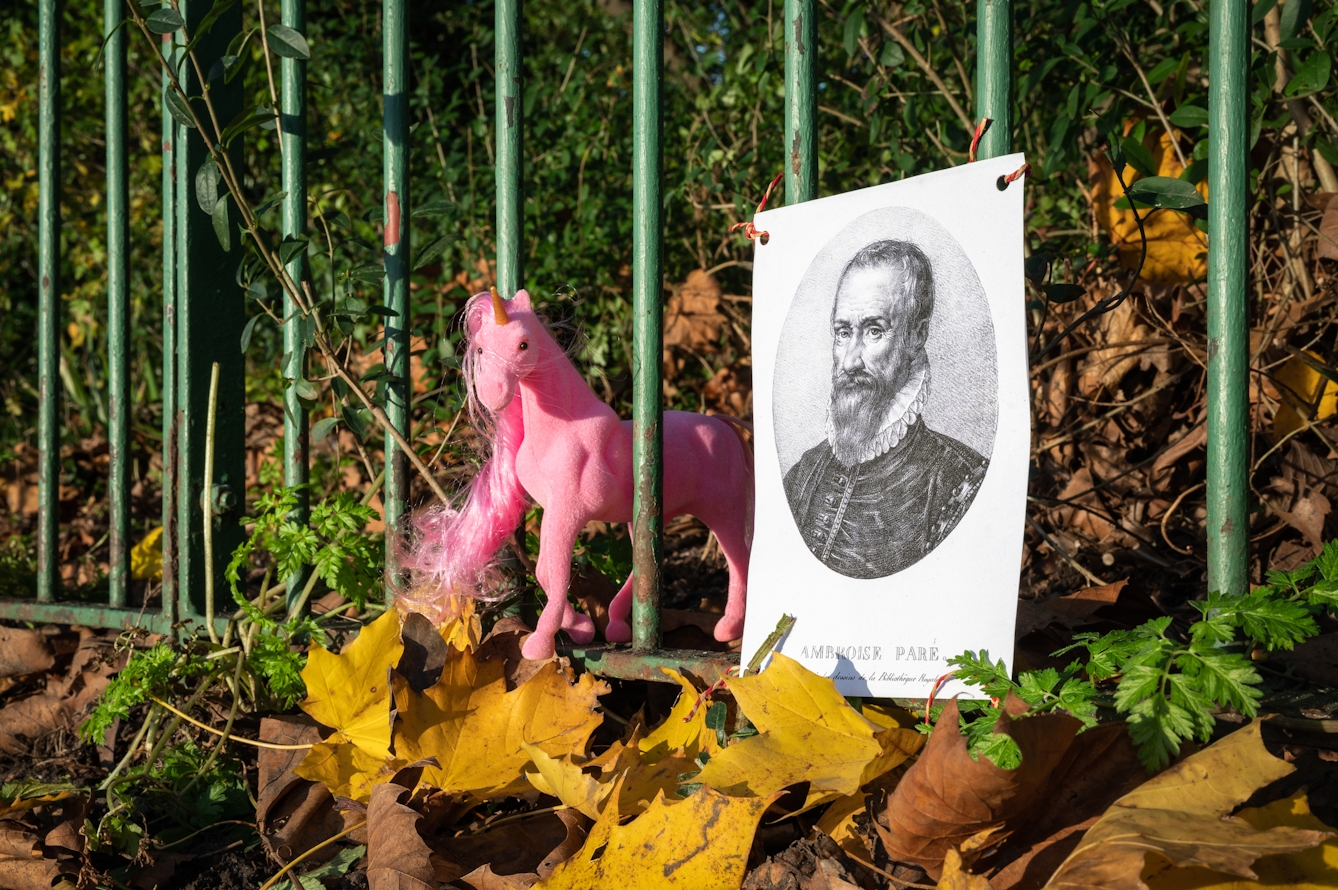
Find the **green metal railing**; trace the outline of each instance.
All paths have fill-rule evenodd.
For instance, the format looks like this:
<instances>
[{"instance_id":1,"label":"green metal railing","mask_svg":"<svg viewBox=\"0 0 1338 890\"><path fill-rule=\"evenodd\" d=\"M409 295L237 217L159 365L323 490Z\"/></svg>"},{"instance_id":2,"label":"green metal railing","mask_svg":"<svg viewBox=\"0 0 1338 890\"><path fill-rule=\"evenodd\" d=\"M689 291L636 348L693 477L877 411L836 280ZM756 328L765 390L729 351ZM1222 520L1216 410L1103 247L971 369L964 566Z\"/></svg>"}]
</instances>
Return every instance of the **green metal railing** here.
<instances>
[{"instance_id":1,"label":"green metal railing","mask_svg":"<svg viewBox=\"0 0 1338 890\"><path fill-rule=\"evenodd\" d=\"M163 106L163 522L164 575L161 610L144 616L128 603L128 436L127 153L124 33L111 36L106 51L110 372L110 594L107 604L58 602L57 542L59 294L59 38L56 0L38 0L40 36L39 131L39 453L38 588L36 600L0 600L2 618L113 626L136 624L166 631L177 622L201 620L206 569L222 590L221 560L204 565L204 498L212 508L214 554L229 554L240 540L239 510L243 497L243 364L239 348L244 296L234 281L240 245L221 247L194 187L194 175L207 155L199 134L175 123ZM662 436L663 150L662 140L663 0L636 0L633 5L633 400L635 495L633 641L631 647L587 647L565 650L585 666L610 675L661 679L657 666L674 665L710 677L738 659L720 654L660 650ZM1246 410L1246 230L1248 7L1245 0L1217 0L1210 6L1210 172L1208 500L1209 588L1232 592L1245 590L1247 557ZM387 414L400 432L409 433L408 340L409 216L408 24L406 0L383 0L384 175L386 367L400 381L387 387ZM497 283L506 296L523 287L523 71L521 0L496 0ZM816 23L813 0L785 0L785 198L790 205L818 197ZM1011 0L978 0L976 116L994 121L978 146L981 158L1010 151L1013 98ZM305 62L284 57L280 63L284 236L301 236L307 228ZM307 415L293 393L285 397L285 478L289 485L307 481ZM388 526L394 527L406 511L409 482L406 458L387 437L384 501ZM232 7L196 46L203 58L219 58L241 26L241 7ZM286 377L302 377L306 364L296 307L285 303ZM211 94L221 119L231 119L241 108L240 84L213 83ZM210 370L219 364L218 435L206 444ZM306 26L303 0L282 0L281 23L302 32ZM212 6L211 0L181 0L181 12L192 29ZM105 28L111 33L123 16L119 0L105 0ZM296 282L309 274L300 252L288 266ZM212 480L204 478L206 447L214 452ZM165 37L164 52L181 48ZM289 598L302 587L290 578ZM305 501L293 516L306 516Z\"/></svg>"}]
</instances>

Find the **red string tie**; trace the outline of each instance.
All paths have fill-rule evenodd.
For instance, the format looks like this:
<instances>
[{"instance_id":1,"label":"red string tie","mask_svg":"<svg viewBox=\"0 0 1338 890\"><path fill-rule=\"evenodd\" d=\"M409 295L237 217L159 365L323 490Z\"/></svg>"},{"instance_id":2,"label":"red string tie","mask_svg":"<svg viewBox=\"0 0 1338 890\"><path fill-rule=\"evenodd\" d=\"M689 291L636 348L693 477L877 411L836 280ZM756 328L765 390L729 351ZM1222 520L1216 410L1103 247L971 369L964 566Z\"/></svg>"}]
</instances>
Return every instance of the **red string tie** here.
<instances>
[{"instance_id":1,"label":"red string tie","mask_svg":"<svg viewBox=\"0 0 1338 890\"><path fill-rule=\"evenodd\" d=\"M728 231L732 233L741 229L750 241L762 239L764 244L769 237L769 232L758 230L751 220L732 225ZM783 176L783 171L775 177L767 188L754 214L761 214L764 209L772 192Z\"/></svg>"},{"instance_id":2,"label":"red string tie","mask_svg":"<svg viewBox=\"0 0 1338 890\"><path fill-rule=\"evenodd\" d=\"M992 122L991 118L982 118L975 128L972 140L969 149L969 163L974 163L977 159L977 154L980 141Z\"/></svg>"},{"instance_id":3,"label":"red string tie","mask_svg":"<svg viewBox=\"0 0 1338 890\"><path fill-rule=\"evenodd\" d=\"M929 696L926 703L924 721L926 725L930 725L930 713L935 697L940 689L949 679L954 677L957 672L953 671L945 674L937 678L931 688Z\"/></svg>"},{"instance_id":4,"label":"red string tie","mask_svg":"<svg viewBox=\"0 0 1338 890\"><path fill-rule=\"evenodd\" d=\"M1005 187L1030 172L1030 165L1025 163L1015 171L1007 176L1003 177L1003 183Z\"/></svg>"}]
</instances>

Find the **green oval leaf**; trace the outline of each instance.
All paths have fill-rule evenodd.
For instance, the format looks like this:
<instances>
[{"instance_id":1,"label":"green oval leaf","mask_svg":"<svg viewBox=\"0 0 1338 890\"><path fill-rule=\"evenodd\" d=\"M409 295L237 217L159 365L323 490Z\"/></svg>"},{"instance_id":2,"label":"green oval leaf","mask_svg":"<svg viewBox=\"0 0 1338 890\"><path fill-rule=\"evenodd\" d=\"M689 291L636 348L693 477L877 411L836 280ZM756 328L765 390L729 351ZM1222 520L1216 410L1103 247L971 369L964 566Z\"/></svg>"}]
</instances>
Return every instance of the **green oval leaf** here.
<instances>
[{"instance_id":1,"label":"green oval leaf","mask_svg":"<svg viewBox=\"0 0 1338 890\"><path fill-rule=\"evenodd\" d=\"M166 94L166 105L169 112L178 124L192 129L196 126L190 109L185 100L174 90L169 89Z\"/></svg>"},{"instance_id":2,"label":"green oval leaf","mask_svg":"<svg viewBox=\"0 0 1338 890\"><path fill-rule=\"evenodd\" d=\"M301 33L290 27L280 24L270 25L266 32L267 41L270 48L275 54L285 58L306 61L310 59L310 52L309 45L306 39Z\"/></svg>"},{"instance_id":3,"label":"green oval leaf","mask_svg":"<svg viewBox=\"0 0 1338 890\"><path fill-rule=\"evenodd\" d=\"M1170 122L1179 127L1188 128L1205 126L1208 122L1208 114L1206 109L1190 104L1179 106L1169 117Z\"/></svg>"},{"instance_id":4,"label":"green oval leaf","mask_svg":"<svg viewBox=\"0 0 1338 890\"><path fill-rule=\"evenodd\" d=\"M1310 54L1298 68L1297 73L1287 85L1283 94L1289 98L1300 98L1323 90L1329 83L1332 61L1327 52L1317 51Z\"/></svg>"},{"instance_id":5,"label":"green oval leaf","mask_svg":"<svg viewBox=\"0 0 1338 890\"><path fill-rule=\"evenodd\" d=\"M229 252L231 248L231 229L228 210L228 195L224 194L218 198L212 211L212 223L217 238L224 252Z\"/></svg>"},{"instance_id":6,"label":"green oval leaf","mask_svg":"<svg viewBox=\"0 0 1338 890\"><path fill-rule=\"evenodd\" d=\"M314 442L321 442L335 428L338 422L338 418L331 417L322 419L313 425L310 430L310 439Z\"/></svg>"},{"instance_id":7,"label":"green oval leaf","mask_svg":"<svg viewBox=\"0 0 1338 890\"><path fill-rule=\"evenodd\" d=\"M1129 188L1128 195L1131 201L1152 207L1181 210L1202 206L1206 204L1202 196L1192 184L1178 178L1155 176L1138 180Z\"/></svg>"},{"instance_id":8,"label":"green oval leaf","mask_svg":"<svg viewBox=\"0 0 1338 890\"><path fill-rule=\"evenodd\" d=\"M203 212L212 214L218 202L218 186L220 175L213 157L209 156L198 170L195 179L195 192L198 204Z\"/></svg>"},{"instance_id":9,"label":"green oval leaf","mask_svg":"<svg viewBox=\"0 0 1338 890\"><path fill-rule=\"evenodd\" d=\"M1295 38L1309 20L1312 9L1312 0L1288 0L1282 7L1280 17L1281 35L1284 40Z\"/></svg>"},{"instance_id":10,"label":"green oval leaf","mask_svg":"<svg viewBox=\"0 0 1338 890\"><path fill-rule=\"evenodd\" d=\"M422 269L439 259L446 251L454 239L454 235L444 235L434 240L422 250L418 256L414 257L415 270Z\"/></svg>"},{"instance_id":11,"label":"green oval leaf","mask_svg":"<svg viewBox=\"0 0 1338 890\"><path fill-rule=\"evenodd\" d=\"M1128 165L1133 167L1137 172L1145 176L1156 175L1156 167L1150 151L1139 141L1131 136L1121 139L1121 147Z\"/></svg>"},{"instance_id":12,"label":"green oval leaf","mask_svg":"<svg viewBox=\"0 0 1338 890\"><path fill-rule=\"evenodd\" d=\"M258 314L253 316L248 321L243 330L241 337L240 346L242 353L246 353L256 325L263 316L263 314Z\"/></svg>"},{"instance_id":13,"label":"green oval leaf","mask_svg":"<svg viewBox=\"0 0 1338 890\"><path fill-rule=\"evenodd\" d=\"M436 217L453 218L458 215L459 209L458 203L441 198L428 201L414 208L411 214L413 218Z\"/></svg>"},{"instance_id":14,"label":"green oval leaf","mask_svg":"<svg viewBox=\"0 0 1338 890\"><path fill-rule=\"evenodd\" d=\"M158 34L171 34L183 27L185 22L182 16L175 10L169 7L165 7L156 10L146 16L145 23L149 30Z\"/></svg>"},{"instance_id":15,"label":"green oval leaf","mask_svg":"<svg viewBox=\"0 0 1338 890\"><path fill-rule=\"evenodd\" d=\"M1081 286L1074 284L1053 284L1045 286L1043 290L1049 302L1059 304L1071 302L1083 296L1087 292Z\"/></svg>"},{"instance_id":16,"label":"green oval leaf","mask_svg":"<svg viewBox=\"0 0 1338 890\"><path fill-rule=\"evenodd\" d=\"M381 281L384 277L384 269L382 263L367 263L353 267L348 273L349 279L372 283Z\"/></svg>"},{"instance_id":17,"label":"green oval leaf","mask_svg":"<svg viewBox=\"0 0 1338 890\"><path fill-rule=\"evenodd\" d=\"M299 398L309 402L316 402L319 398L319 388L309 380L304 378L300 378L293 381L292 386L292 390Z\"/></svg>"},{"instance_id":18,"label":"green oval leaf","mask_svg":"<svg viewBox=\"0 0 1338 890\"><path fill-rule=\"evenodd\" d=\"M295 257L306 249L307 241L305 238L296 238L289 235L281 244L279 250L280 261L282 265L287 266L291 261Z\"/></svg>"}]
</instances>

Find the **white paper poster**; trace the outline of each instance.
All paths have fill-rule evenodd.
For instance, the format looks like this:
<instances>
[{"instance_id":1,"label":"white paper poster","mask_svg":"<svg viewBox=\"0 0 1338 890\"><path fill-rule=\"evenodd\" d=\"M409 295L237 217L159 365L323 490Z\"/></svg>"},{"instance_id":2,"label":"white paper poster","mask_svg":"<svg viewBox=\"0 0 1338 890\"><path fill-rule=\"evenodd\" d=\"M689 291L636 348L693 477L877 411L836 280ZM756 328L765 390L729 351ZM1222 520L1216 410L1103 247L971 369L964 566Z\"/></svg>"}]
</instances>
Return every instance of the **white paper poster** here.
<instances>
[{"instance_id":1,"label":"white paper poster","mask_svg":"<svg viewBox=\"0 0 1338 890\"><path fill-rule=\"evenodd\" d=\"M1023 180L1000 189L1001 179L1023 165L1018 153L759 214L753 221L769 238L755 247L752 332L757 500L743 653L750 657L787 612L797 624L776 649L835 681L845 695L925 698L951 657L969 648L1012 663L1030 443L1023 258ZM942 694L969 691L953 681Z\"/></svg>"}]
</instances>

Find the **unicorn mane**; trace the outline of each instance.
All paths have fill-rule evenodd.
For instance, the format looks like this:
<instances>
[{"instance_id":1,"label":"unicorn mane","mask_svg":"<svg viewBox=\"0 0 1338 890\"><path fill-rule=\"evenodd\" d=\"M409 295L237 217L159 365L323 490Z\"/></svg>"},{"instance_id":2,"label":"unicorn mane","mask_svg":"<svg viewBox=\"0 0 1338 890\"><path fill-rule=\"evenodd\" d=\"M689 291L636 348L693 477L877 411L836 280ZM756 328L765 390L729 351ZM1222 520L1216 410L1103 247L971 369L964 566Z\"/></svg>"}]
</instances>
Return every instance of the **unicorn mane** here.
<instances>
[{"instance_id":1,"label":"unicorn mane","mask_svg":"<svg viewBox=\"0 0 1338 890\"><path fill-rule=\"evenodd\" d=\"M419 612L436 621L449 594L465 595L485 600L500 598L499 550L519 526L528 505L528 497L517 477L514 463L525 433L519 395L500 412L490 412L476 397L474 385L475 366L471 320L489 310L489 294L481 293L469 300L464 315L465 349L462 364L469 414L474 426L486 443L487 458L463 495L450 505L438 505L421 512L413 521L413 541L400 549L399 565L409 573L408 586L396 599L400 609Z\"/></svg>"}]
</instances>

